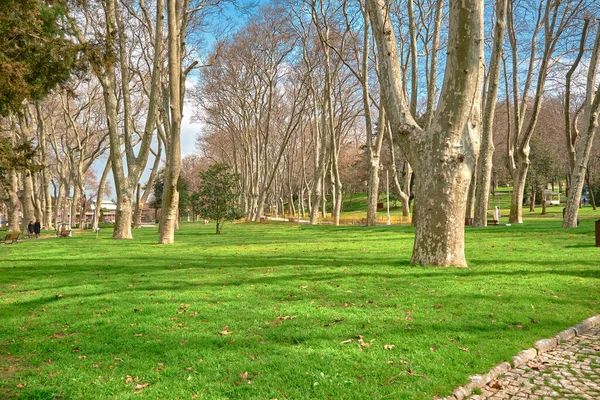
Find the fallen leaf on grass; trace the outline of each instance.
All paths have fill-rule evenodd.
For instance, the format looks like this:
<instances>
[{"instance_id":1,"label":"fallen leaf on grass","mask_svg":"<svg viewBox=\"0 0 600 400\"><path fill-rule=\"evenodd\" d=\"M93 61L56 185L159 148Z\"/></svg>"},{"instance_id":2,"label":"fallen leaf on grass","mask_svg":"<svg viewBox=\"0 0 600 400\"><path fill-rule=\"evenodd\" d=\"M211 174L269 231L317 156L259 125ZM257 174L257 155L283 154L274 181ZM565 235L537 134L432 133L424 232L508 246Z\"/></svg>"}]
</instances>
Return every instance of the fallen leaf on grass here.
<instances>
[{"instance_id":1,"label":"fallen leaf on grass","mask_svg":"<svg viewBox=\"0 0 600 400\"><path fill-rule=\"evenodd\" d=\"M391 350L396 346L393 344L388 344L384 345L384 350Z\"/></svg>"},{"instance_id":2,"label":"fallen leaf on grass","mask_svg":"<svg viewBox=\"0 0 600 400\"><path fill-rule=\"evenodd\" d=\"M58 293L57 298L63 298L64 297L63 294L59 294Z\"/></svg>"},{"instance_id":3,"label":"fallen leaf on grass","mask_svg":"<svg viewBox=\"0 0 600 400\"><path fill-rule=\"evenodd\" d=\"M437 351L437 350L439 346L437 344L435 345L431 347L430 346L430 350L434 352Z\"/></svg>"},{"instance_id":4,"label":"fallen leaf on grass","mask_svg":"<svg viewBox=\"0 0 600 400\"><path fill-rule=\"evenodd\" d=\"M88 357L84 355L82 356L78 356L78 359L82 360L80 359L85 359Z\"/></svg>"},{"instance_id":5,"label":"fallen leaf on grass","mask_svg":"<svg viewBox=\"0 0 600 400\"><path fill-rule=\"evenodd\" d=\"M135 386L135 390L134 394L137 394L141 392L144 388L149 386L151 384L147 383L143 383L145 384L138 384Z\"/></svg>"},{"instance_id":6,"label":"fallen leaf on grass","mask_svg":"<svg viewBox=\"0 0 600 400\"><path fill-rule=\"evenodd\" d=\"M345 344L350 343L354 340L352 339L348 339L343 341L342 340L341 344Z\"/></svg>"},{"instance_id":7,"label":"fallen leaf on grass","mask_svg":"<svg viewBox=\"0 0 600 400\"><path fill-rule=\"evenodd\" d=\"M463 351L467 352L471 351L466 347L459 347L459 349Z\"/></svg>"},{"instance_id":8,"label":"fallen leaf on grass","mask_svg":"<svg viewBox=\"0 0 600 400\"><path fill-rule=\"evenodd\" d=\"M276 326L280 324L282 320L292 320L297 318L297 315L291 316L286 316L288 315L284 316L277 316L274 320L270 322L266 322L266 325L271 326Z\"/></svg>"},{"instance_id":9,"label":"fallen leaf on grass","mask_svg":"<svg viewBox=\"0 0 600 400\"><path fill-rule=\"evenodd\" d=\"M132 377L128 375L126 378L126 380L125 384L129 384L129 383L133 382L133 377Z\"/></svg>"},{"instance_id":10,"label":"fallen leaf on grass","mask_svg":"<svg viewBox=\"0 0 600 400\"><path fill-rule=\"evenodd\" d=\"M20 383L15 386L18 388L25 388L26 386L26 384L24 383Z\"/></svg>"},{"instance_id":11,"label":"fallen leaf on grass","mask_svg":"<svg viewBox=\"0 0 600 400\"><path fill-rule=\"evenodd\" d=\"M137 333L139 334L134 334L135 337L141 337L144 335L141 333Z\"/></svg>"},{"instance_id":12,"label":"fallen leaf on grass","mask_svg":"<svg viewBox=\"0 0 600 400\"><path fill-rule=\"evenodd\" d=\"M305 290L309 287L307 286L301 286L299 287L303 290Z\"/></svg>"},{"instance_id":13,"label":"fallen leaf on grass","mask_svg":"<svg viewBox=\"0 0 600 400\"><path fill-rule=\"evenodd\" d=\"M230 335L234 332L229 331L229 327L230 326L226 325L222 328L224 329L218 333L221 335Z\"/></svg>"},{"instance_id":14,"label":"fallen leaf on grass","mask_svg":"<svg viewBox=\"0 0 600 400\"><path fill-rule=\"evenodd\" d=\"M240 379L242 379L246 380L248 377L248 372L244 372L243 374L240 374Z\"/></svg>"}]
</instances>

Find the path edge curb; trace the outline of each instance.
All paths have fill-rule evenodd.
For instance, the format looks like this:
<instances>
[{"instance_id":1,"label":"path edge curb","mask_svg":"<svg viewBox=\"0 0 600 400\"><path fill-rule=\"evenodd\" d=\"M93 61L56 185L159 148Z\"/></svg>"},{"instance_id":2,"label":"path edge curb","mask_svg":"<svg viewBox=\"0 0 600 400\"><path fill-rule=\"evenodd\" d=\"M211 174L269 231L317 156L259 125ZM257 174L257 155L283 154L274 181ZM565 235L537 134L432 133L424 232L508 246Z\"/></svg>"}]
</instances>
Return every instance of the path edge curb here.
<instances>
[{"instance_id":1,"label":"path edge curb","mask_svg":"<svg viewBox=\"0 0 600 400\"><path fill-rule=\"evenodd\" d=\"M513 356L510 362L505 361L492 368L487 374L481 375L473 375L469 377L469 382L463 386L456 387L450 396L442 398L436 397L433 399L450 400L463 400L472 394L473 390L479 388L483 388L491 381L508 372L513 369L525 364L537 356L552 350L560 344L583 334L593 328L600 325L600 314L584 319L581 323L562 331L553 337L539 340L534 343L534 347L524 350Z\"/></svg>"}]
</instances>

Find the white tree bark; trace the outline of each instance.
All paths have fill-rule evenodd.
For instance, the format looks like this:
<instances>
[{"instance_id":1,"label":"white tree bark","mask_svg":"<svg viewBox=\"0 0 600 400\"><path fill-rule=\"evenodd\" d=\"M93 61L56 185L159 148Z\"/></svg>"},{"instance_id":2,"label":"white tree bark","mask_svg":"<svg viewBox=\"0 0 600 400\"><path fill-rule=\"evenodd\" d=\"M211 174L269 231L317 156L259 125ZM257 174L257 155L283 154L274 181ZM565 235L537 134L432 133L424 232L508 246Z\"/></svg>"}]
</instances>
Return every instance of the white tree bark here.
<instances>
[{"instance_id":1,"label":"white tree bark","mask_svg":"<svg viewBox=\"0 0 600 400\"><path fill-rule=\"evenodd\" d=\"M600 111L600 88L597 87L596 82L600 59L600 27L599 25L590 61L590 66L588 71L585 103L584 112L586 128L578 140L576 150L575 167L572 173L571 190L567 203L563 225L564 228L573 228L577 227L577 220L581 195L585 181L589 161L593 143L598 126L598 115Z\"/></svg>"},{"instance_id":2,"label":"white tree bark","mask_svg":"<svg viewBox=\"0 0 600 400\"><path fill-rule=\"evenodd\" d=\"M477 138L472 137L469 130L464 129L471 114L474 99L482 81L481 68L483 61L483 3L477 0L454 1L450 3L448 51L445 77L436 114L429 129L425 131L419 127L410 111L403 94L402 76L394 32L389 16L386 2L382 0L369 0L369 12L373 26L373 32L377 45L382 101L388 115L393 132L415 171L416 179L415 200L418 204L415 241L411 263L415 264L445 266L466 266L464 251L464 222L466 197L477 155Z\"/></svg>"},{"instance_id":3,"label":"white tree bark","mask_svg":"<svg viewBox=\"0 0 600 400\"><path fill-rule=\"evenodd\" d=\"M476 175L477 186L476 205L474 216L474 226L486 226L492 170L492 157L494 152L493 135L493 126L498 93L501 65L502 51L506 26L507 0L496 0L496 22L494 30L494 37L490 65L488 75L488 87L485 99L483 116L481 149L477 165L478 171Z\"/></svg>"}]
</instances>

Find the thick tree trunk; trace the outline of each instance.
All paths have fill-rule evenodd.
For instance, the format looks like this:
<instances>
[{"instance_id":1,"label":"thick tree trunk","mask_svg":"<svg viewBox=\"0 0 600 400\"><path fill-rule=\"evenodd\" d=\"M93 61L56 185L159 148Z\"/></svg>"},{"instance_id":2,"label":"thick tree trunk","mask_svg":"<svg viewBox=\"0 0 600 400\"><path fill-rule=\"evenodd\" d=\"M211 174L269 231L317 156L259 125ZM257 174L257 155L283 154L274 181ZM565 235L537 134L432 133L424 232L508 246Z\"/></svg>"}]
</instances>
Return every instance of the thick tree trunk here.
<instances>
[{"instance_id":1,"label":"thick tree trunk","mask_svg":"<svg viewBox=\"0 0 600 400\"><path fill-rule=\"evenodd\" d=\"M416 220L416 233L411 264L464 267L467 265L464 253L464 231L465 205L471 177L471 172L468 166L463 164L457 168L451 168L445 163L435 161L432 156L432 162L422 166L421 172L417 172L415 190L415 207L418 211L415 216Z\"/></svg>"},{"instance_id":2,"label":"thick tree trunk","mask_svg":"<svg viewBox=\"0 0 600 400\"><path fill-rule=\"evenodd\" d=\"M464 129L473 112L474 100L481 89L483 54L483 2L476 0L455 1L450 2L447 62L443 86L440 94L437 112L430 127L425 131L419 127L411 114L405 99L402 84L402 70L399 64L397 46L386 3L382 0L369 0L367 4L373 27L373 32L378 49L379 75L383 104L389 117L391 129L415 171L416 177L415 200L418 208L415 241L411 263L423 265L446 266L467 266L464 251L464 222L466 197L479 149L479 140L471 129Z\"/></svg>"},{"instance_id":3,"label":"thick tree trunk","mask_svg":"<svg viewBox=\"0 0 600 400\"><path fill-rule=\"evenodd\" d=\"M122 192L117 195L117 207L113 232L113 239L133 239L132 234L132 194L132 190L127 190L126 192Z\"/></svg>"},{"instance_id":4,"label":"thick tree trunk","mask_svg":"<svg viewBox=\"0 0 600 400\"><path fill-rule=\"evenodd\" d=\"M23 221L22 231L25 235L27 232L27 226L31 221L35 221L35 209L33 201L33 183L31 173L30 171L25 171L21 174L23 182L22 181L23 189L21 194L20 203L21 201L22 223Z\"/></svg>"}]
</instances>

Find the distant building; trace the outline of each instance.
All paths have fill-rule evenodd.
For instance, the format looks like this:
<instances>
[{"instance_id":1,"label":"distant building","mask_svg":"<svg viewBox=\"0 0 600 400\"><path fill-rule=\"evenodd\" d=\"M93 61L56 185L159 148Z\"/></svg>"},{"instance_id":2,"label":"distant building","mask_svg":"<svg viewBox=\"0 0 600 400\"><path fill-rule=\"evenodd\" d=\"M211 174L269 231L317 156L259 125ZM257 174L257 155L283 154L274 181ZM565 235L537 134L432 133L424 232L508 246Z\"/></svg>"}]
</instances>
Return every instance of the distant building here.
<instances>
[{"instance_id":1,"label":"distant building","mask_svg":"<svg viewBox=\"0 0 600 400\"><path fill-rule=\"evenodd\" d=\"M117 204L115 202L108 200L103 200L100 206L101 212L100 214L101 216L100 222L109 222L114 223L117 208ZM91 210L91 217L95 211L96 207L96 202L92 201L90 206Z\"/></svg>"}]
</instances>

